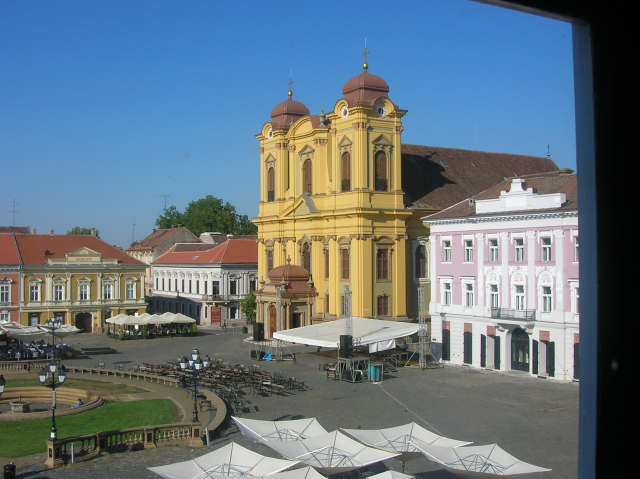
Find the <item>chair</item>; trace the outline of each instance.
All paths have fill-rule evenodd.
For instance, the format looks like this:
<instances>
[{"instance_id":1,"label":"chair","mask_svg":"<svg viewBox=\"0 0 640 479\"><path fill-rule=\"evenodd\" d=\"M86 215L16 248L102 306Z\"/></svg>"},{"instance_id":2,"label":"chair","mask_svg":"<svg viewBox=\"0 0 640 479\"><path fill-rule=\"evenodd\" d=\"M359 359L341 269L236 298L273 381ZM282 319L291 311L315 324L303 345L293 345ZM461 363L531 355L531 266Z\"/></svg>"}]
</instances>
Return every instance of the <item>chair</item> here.
<instances>
[{"instance_id":1,"label":"chair","mask_svg":"<svg viewBox=\"0 0 640 479\"><path fill-rule=\"evenodd\" d=\"M335 365L331 367L328 367L326 370L327 380L331 379L336 380L338 379L337 371L337 367Z\"/></svg>"},{"instance_id":2,"label":"chair","mask_svg":"<svg viewBox=\"0 0 640 479\"><path fill-rule=\"evenodd\" d=\"M105 369L105 363L99 363L96 367L96 368L101 369Z\"/></svg>"}]
</instances>

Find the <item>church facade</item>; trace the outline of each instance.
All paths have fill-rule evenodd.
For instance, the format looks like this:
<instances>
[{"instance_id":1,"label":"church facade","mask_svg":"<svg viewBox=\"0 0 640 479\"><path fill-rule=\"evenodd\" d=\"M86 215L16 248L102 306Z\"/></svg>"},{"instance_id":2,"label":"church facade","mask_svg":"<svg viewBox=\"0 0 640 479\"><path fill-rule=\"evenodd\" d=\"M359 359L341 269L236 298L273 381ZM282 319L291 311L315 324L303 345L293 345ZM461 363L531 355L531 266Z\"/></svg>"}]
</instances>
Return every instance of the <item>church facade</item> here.
<instances>
[{"instance_id":1,"label":"church facade","mask_svg":"<svg viewBox=\"0 0 640 479\"><path fill-rule=\"evenodd\" d=\"M290 97L272 109L271 118L256 137L260 143L260 178L261 192L258 217L252 220L258 227L258 274L262 286L256 293L258 304L257 321L265 323L265 336L272 336L274 295L266 293L264 283L282 285L284 294L288 292L288 279L271 277L275 268L290 264L300 266L309 272L308 291L304 304L282 304L285 311L297 311L295 319L283 317L283 328L293 324L303 326L343 317L345 286L352 292L352 315L396 321L409 321L418 317L417 287L425 287L424 313L428 312L430 288L428 227L420 219L437 212L494 184L520 167L524 174L557 169L553 162L544 158L496 154L402 144L403 118L407 111L390 101L388 84L380 77L369 73L365 62L362 73L346 81L342 90L343 95L326 114L312 115L304 104ZM441 158L459 166L452 170ZM474 170L484 162L484 171Z\"/></svg>"}]
</instances>

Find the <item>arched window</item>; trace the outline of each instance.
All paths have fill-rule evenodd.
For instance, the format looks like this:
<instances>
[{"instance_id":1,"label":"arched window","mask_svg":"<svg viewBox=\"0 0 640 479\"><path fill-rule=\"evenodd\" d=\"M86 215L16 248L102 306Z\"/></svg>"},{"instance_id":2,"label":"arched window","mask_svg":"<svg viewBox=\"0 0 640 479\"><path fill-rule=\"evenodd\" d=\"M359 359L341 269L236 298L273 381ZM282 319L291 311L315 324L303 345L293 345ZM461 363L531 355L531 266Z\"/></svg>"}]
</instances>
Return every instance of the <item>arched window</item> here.
<instances>
[{"instance_id":1,"label":"arched window","mask_svg":"<svg viewBox=\"0 0 640 479\"><path fill-rule=\"evenodd\" d=\"M303 167L303 194L312 195L312 163L309 159L304 162Z\"/></svg>"},{"instance_id":2,"label":"arched window","mask_svg":"<svg viewBox=\"0 0 640 479\"><path fill-rule=\"evenodd\" d=\"M351 190L351 184L350 180L351 176L351 167L350 156L349 152L344 152L342 156L341 163L341 171L342 185L341 192L347 192Z\"/></svg>"},{"instance_id":3,"label":"arched window","mask_svg":"<svg viewBox=\"0 0 640 479\"><path fill-rule=\"evenodd\" d=\"M274 201L275 197L275 175L274 168L272 167L268 169L267 188L267 201L270 202Z\"/></svg>"},{"instance_id":4,"label":"arched window","mask_svg":"<svg viewBox=\"0 0 640 479\"><path fill-rule=\"evenodd\" d=\"M303 268L310 272L311 270L311 259L310 248L309 243L305 243L302 247L302 264Z\"/></svg>"},{"instance_id":5,"label":"arched window","mask_svg":"<svg viewBox=\"0 0 640 479\"><path fill-rule=\"evenodd\" d=\"M416 278L426 278L426 251L424 245L420 245L416 250L415 259L415 270Z\"/></svg>"},{"instance_id":6,"label":"arched window","mask_svg":"<svg viewBox=\"0 0 640 479\"><path fill-rule=\"evenodd\" d=\"M375 154L375 191L388 191L387 165L387 161L385 152L380 151Z\"/></svg>"}]
</instances>

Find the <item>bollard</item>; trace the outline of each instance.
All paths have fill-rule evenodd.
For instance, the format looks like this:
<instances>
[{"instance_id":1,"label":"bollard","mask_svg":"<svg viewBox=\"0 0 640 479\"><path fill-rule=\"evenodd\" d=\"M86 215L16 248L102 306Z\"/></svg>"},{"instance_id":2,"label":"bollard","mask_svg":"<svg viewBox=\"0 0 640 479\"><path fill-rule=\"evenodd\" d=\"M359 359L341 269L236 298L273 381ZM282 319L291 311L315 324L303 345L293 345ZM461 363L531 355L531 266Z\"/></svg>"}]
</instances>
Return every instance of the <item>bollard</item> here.
<instances>
[{"instance_id":1,"label":"bollard","mask_svg":"<svg viewBox=\"0 0 640 479\"><path fill-rule=\"evenodd\" d=\"M4 479L16 479L16 468L15 464L12 462L9 464L4 465Z\"/></svg>"}]
</instances>

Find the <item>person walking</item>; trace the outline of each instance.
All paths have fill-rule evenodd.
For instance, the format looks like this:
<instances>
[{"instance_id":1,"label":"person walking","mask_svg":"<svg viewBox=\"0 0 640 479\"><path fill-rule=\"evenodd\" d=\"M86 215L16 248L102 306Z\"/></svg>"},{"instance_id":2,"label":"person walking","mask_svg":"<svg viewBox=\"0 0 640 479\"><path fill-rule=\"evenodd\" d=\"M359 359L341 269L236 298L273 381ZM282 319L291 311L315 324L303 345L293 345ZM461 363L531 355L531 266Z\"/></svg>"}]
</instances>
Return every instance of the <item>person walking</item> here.
<instances>
[{"instance_id":1,"label":"person walking","mask_svg":"<svg viewBox=\"0 0 640 479\"><path fill-rule=\"evenodd\" d=\"M226 320L223 320L221 328L224 332L227 329Z\"/></svg>"}]
</instances>

